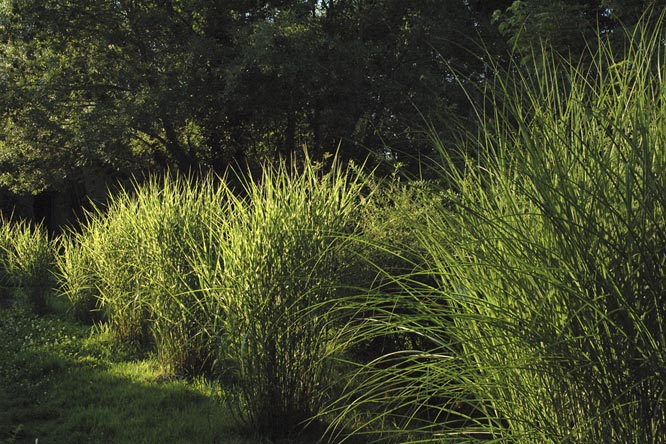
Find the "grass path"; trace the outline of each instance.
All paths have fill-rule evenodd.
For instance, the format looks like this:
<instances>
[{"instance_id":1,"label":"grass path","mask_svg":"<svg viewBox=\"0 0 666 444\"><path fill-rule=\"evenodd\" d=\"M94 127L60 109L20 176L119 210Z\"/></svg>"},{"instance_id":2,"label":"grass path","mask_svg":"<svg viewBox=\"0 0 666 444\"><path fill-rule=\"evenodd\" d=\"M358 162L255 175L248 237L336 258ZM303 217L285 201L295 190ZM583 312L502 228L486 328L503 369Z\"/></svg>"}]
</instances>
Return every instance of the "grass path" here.
<instances>
[{"instance_id":1,"label":"grass path","mask_svg":"<svg viewBox=\"0 0 666 444\"><path fill-rule=\"evenodd\" d=\"M153 360L139 358L113 344L104 334L70 322L60 315L37 317L18 305L0 306L0 444L21 443L223 443L257 442L256 438L245 437L235 430L233 421L213 393L213 386L204 382L187 382L162 378Z\"/></svg>"}]
</instances>

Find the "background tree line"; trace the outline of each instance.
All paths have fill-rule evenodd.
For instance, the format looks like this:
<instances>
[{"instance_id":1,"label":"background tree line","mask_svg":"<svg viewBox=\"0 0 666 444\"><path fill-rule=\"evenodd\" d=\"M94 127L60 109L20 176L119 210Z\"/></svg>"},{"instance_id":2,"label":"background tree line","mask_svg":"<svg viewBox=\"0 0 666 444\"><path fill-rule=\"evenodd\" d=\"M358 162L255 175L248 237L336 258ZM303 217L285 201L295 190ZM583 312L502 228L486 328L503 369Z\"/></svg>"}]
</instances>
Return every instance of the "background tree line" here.
<instances>
[{"instance_id":1,"label":"background tree line","mask_svg":"<svg viewBox=\"0 0 666 444\"><path fill-rule=\"evenodd\" d=\"M431 154L431 144L419 129L427 122L443 130L451 129L453 120L463 122L469 107L455 77L481 84L493 75L487 58L517 57L540 41L547 41L556 49L574 56L581 53L585 35L600 29L609 36L618 25L631 26L649 6L662 6L663 0L546 1L542 0L266 0L1 0L0 9L0 210L45 219L53 226L65 222L71 208L79 208L88 198L103 199L108 185L135 175L167 169L223 171L228 165L251 163L291 152L305 144L314 156L339 148L342 158L400 162L417 170L419 160Z\"/></svg>"}]
</instances>

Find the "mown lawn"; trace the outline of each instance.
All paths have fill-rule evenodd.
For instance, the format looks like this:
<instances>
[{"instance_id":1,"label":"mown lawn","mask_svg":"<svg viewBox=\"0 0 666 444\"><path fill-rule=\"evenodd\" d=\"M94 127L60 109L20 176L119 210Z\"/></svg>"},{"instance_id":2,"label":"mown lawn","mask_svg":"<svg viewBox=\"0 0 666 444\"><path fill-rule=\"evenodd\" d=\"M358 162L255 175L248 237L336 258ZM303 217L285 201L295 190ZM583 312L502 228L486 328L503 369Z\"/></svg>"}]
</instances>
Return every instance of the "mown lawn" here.
<instances>
[{"instance_id":1,"label":"mown lawn","mask_svg":"<svg viewBox=\"0 0 666 444\"><path fill-rule=\"evenodd\" d=\"M3 303L0 307L0 444L22 443L245 443L262 441L262 437L250 436L239 430L221 402L216 386L204 381L186 381L163 377L151 357L140 356L113 343L103 331L69 322L63 313L37 317L26 308L14 303Z\"/></svg>"}]
</instances>

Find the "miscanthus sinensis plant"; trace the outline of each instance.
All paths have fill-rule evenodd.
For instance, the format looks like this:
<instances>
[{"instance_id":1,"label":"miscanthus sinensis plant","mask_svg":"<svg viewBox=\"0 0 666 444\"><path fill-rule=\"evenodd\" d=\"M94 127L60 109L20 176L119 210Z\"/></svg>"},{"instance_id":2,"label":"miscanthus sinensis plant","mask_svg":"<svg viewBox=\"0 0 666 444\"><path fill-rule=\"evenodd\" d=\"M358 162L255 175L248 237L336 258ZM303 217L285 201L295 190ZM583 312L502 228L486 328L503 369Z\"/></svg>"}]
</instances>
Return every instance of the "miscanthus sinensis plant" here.
<instances>
[{"instance_id":1,"label":"miscanthus sinensis plant","mask_svg":"<svg viewBox=\"0 0 666 444\"><path fill-rule=\"evenodd\" d=\"M41 314L48 310L49 298L55 287L54 269L55 257L55 246L42 225L35 225L23 220L6 219L0 216L0 291L17 296L21 295L34 311Z\"/></svg>"},{"instance_id":2,"label":"miscanthus sinensis plant","mask_svg":"<svg viewBox=\"0 0 666 444\"><path fill-rule=\"evenodd\" d=\"M222 178L193 181L176 177L152 180L111 197L108 206L93 213L80 232L67 234L59 264L62 291L67 294L81 316L91 309L119 339L154 351L168 374L205 375L220 381L226 397L239 419L256 431L275 438L299 432L327 400L332 380L331 356L341 349L337 344L339 323L331 309L356 279L358 256L353 236L361 229L361 211L372 188L357 168L342 166L336 157L318 163L305 156L264 165L257 176L239 172L230 182Z\"/></svg>"},{"instance_id":3,"label":"miscanthus sinensis plant","mask_svg":"<svg viewBox=\"0 0 666 444\"><path fill-rule=\"evenodd\" d=\"M364 366L350 383L348 393L332 410L340 413L340 425L348 425L358 405L374 412L368 423L377 425L388 439L397 434L401 442L630 443L666 443L666 168L666 100L663 19L654 27L639 26L627 34L626 45L618 50L602 37L584 65L547 55L528 66L513 66L500 72L476 109L481 128L454 148L437 143L442 155L442 175L450 188L444 203L427 218L415 221L428 270L438 284L422 284L416 275L393 276L402 291L383 301L379 293L373 319L354 328L358 337L374 337L403 330L424 337L430 348L400 350ZM462 153L462 162L448 154L454 149Z\"/></svg>"},{"instance_id":4,"label":"miscanthus sinensis plant","mask_svg":"<svg viewBox=\"0 0 666 444\"><path fill-rule=\"evenodd\" d=\"M63 254L59 256L58 264L62 290L69 298L78 317L104 321L119 340L134 343L148 350L154 348L167 374L196 374L212 366L209 342L214 340L212 331L207 323L214 310L199 298L189 260L193 254L191 249L201 247L209 227L211 213L224 212L225 205L212 178L195 181L185 177L168 176L160 179L153 178L144 183L111 196L107 207L92 212L80 232L71 232L63 241Z\"/></svg>"},{"instance_id":5,"label":"miscanthus sinensis plant","mask_svg":"<svg viewBox=\"0 0 666 444\"><path fill-rule=\"evenodd\" d=\"M196 286L203 299L213 301L216 307L214 323L220 332L216 371L226 388L227 398L239 417L254 430L276 437L298 432L312 416L318 413L328 394L327 389L331 381L331 364L328 357L336 347L337 327L330 308L348 285L356 264L350 235L358 231L364 179L348 168L343 168L335 158L329 160L332 166L328 170L306 157L300 160L280 161L264 166L259 176L244 178L241 193L225 188L225 199L230 207L227 214L212 218L209 234L203 248L197 248L191 265L200 280Z\"/></svg>"}]
</instances>

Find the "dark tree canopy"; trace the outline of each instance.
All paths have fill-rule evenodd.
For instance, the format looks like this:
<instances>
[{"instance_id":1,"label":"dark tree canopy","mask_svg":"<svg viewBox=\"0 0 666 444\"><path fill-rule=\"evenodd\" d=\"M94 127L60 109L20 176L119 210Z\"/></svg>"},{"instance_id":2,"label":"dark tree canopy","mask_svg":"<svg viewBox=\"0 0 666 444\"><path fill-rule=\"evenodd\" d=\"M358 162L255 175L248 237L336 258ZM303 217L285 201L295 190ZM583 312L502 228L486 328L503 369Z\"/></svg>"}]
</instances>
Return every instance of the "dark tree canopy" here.
<instances>
[{"instance_id":1,"label":"dark tree canopy","mask_svg":"<svg viewBox=\"0 0 666 444\"><path fill-rule=\"evenodd\" d=\"M408 2L399 0L315 1L306 0L256 1L153 0L141 1L4 0L0 12L0 52L3 58L0 105L3 138L0 148L0 184L18 192L36 192L81 179L88 168L126 175L167 165L178 168L205 167L220 169L239 158L270 156L306 145L313 151L333 151L339 145L347 157L365 157L368 150L379 153L420 150L413 131L425 116L440 116L463 102L449 74L449 65L469 72L479 68L479 58L470 56L475 37L483 31L481 16L489 13L460 0L428 0Z\"/></svg>"},{"instance_id":2,"label":"dark tree canopy","mask_svg":"<svg viewBox=\"0 0 666 444\"><path fill-rule=\"evenodd\" d=\"M288 154L306 144L315 155L339 149L344 158L393 159L408 163L429 151L429 145L418 131L427 122L443 122L451 115L464 116L466 100L453 76L453 71L472 81L482 81L487 64L480 48L499 54L510 44L523 49L543 39L559 50L579 51L586 34L599 27L610 30L622 23L631 25L649 5L660 6L664 0L545 1L469 0L217 0L0 0L0 194L24 194L84 187L97 175L120 178L165 168L222 170L231 163Z\"/></svg>"},{"instance_id":3,"label":"dark tree canopy","mask_svg":"<svg viewBox=\"0 0 666 444\"><path fill-rule=\"evenodd\" d=\"M566 0L514 0L506 8L496 10L493 15L493 20L510 43L520 51L527 51L544 43L550 48L562 53L569 53L575 56L579 55L598 33L604 34L611 33L621 27L631 28L645 13L652 13L656 19L658 12L666 6L666 0L600 0L588 1Z\"/></svg>"}]
</instances>

